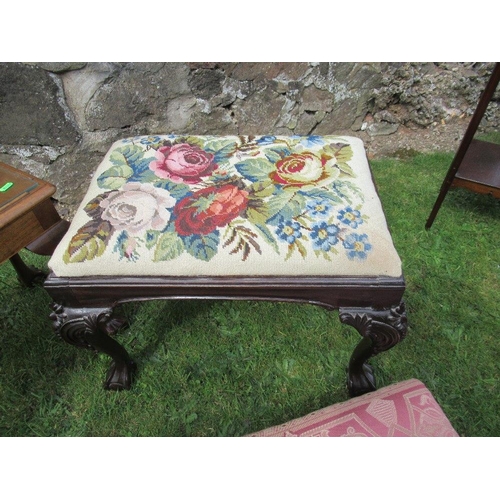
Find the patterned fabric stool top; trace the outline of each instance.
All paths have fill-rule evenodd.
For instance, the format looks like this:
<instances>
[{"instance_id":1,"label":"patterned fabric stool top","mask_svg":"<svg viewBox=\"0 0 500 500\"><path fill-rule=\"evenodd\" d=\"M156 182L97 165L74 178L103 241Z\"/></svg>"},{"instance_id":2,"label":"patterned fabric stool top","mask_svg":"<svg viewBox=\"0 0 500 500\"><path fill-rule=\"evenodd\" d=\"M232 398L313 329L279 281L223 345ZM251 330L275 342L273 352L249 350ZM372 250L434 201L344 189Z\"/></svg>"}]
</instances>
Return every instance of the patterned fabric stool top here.
<instances>
[{"instance_id":1,"label":"patterned fabric stool top","mask_svg":"<svg viewBox=\"0 0 500 500\"><path fill-rule=\"evenodd\" d=\"M402 275L401 263L393 244L374 185L362 141L354 137L334 136L285 137L275 136L166 136L125 138L114 144L98 168L70 229L50 260L49 266L58 277L103 276L377 276L398 277Z\"/></svg>"},{"instance_id":2,"label":"patterned fabric stool top","mask_svg":"<svg viewBox=\"0 0 500 500\"><path fill-rule=\"evenodd\" d=\"M254 437L458 437L458 434L429 390L422 382L416 379L397 383L355 398L345 402L332 405L286 423L268 428L250 435Z\"/></svg>"}]
</instances>

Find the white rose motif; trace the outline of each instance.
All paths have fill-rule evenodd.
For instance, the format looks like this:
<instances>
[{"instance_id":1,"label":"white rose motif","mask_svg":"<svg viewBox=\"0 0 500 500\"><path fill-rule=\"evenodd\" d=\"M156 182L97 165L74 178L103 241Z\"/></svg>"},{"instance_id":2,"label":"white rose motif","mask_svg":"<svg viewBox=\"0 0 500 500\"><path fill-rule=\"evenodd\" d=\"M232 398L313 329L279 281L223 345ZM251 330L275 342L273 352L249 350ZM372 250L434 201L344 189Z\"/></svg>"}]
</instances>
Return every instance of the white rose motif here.
<instances>
[{"instance_id":1,"label":"white rose motif","mask_svg":"<svg viewBox=\"0 0 500 500\"><path fill-rule=\"evenodd\" d=\"M104 209L101 218L107 220L116 230L125 230L132 235L137 235L149 230L163 230L170 220L170 213L167 209L175 205L176 200L167 192L150 184L144 184L137 182L132 182L124 185L119 191L112 192L100 202L100 207Z\"/></svg>"},{"instance_id":2,"label":"white rose motif","mask_svg":"<svg viewBox=\"0 0 500 500\"><path fill-rule=\"evenodd\" d=\"M336 157L320 157L311 152L303 152L301 153L293 153L276 162L276 170L270 173L270 177L275 183L287 186L303 187L306 186L318 186L330 183L337 178L340 172L336 166Z\"/></svg>"}]
</instances>

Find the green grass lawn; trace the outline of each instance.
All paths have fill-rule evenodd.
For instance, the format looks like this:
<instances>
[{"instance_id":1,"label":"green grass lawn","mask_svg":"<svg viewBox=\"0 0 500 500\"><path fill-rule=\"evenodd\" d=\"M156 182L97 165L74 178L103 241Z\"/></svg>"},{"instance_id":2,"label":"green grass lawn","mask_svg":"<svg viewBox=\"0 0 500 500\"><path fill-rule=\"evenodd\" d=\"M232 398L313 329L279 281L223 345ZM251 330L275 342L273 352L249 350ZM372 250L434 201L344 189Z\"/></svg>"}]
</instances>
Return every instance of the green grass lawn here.
<instances>
[{"instance_id":1,"label":"green grass lawn","mask_svg":"<svg viewBox=\"0 0 500 500\"><path fill-rule=\"evenodd\" d=\"M361 338L355 330L338 322L338 314L310 305L257 302L189 301L153 302L127 305L124 310L132 326L118 334L120 340L140 366L131 391L115 393L101 389L110 358L69 346L54 335L48 318L50 299L42 287L22 288L9 262L0 266L0 436L238 436L297 417L326 405L347 399L345 370L352 350ZM379 387L410 378L419 378L429 387L459 433L466 436L500 436L500 393L499 389L500 347L500 201L461 190L450 191L430 231L423 229L453 154L420 154L405 160L392 159L372 161L373 171L392 234L403 263L407 286L408 336L402 343L372 359ZM47 259L24 252L23 257L31 265L46 266Z\"/></svg>"}]
</instances>

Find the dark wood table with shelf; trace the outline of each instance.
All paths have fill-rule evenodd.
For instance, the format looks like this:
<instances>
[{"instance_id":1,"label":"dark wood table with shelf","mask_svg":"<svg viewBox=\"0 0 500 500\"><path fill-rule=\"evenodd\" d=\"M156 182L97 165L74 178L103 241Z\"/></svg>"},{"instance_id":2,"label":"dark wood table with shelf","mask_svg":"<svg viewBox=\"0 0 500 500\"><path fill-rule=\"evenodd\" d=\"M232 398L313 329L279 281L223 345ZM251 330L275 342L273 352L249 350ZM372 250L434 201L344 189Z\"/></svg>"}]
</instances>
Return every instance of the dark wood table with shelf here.
<instances>
[{"instance_id":1,"label":"dark wood table with shelf","mask_svg":"<svg viewBox=\"0 0 500 500\"><path fill-rule=\"evenodd\" d=\"M425 226L427 230L431 227L444 200L449 189L453 187L464 188L476 193L490 195L500 199L500 145L487 141L476 139L475 135L486 111L496 92L500 78L500 63L496 63L492 73L484 90L458 149L446 175L437 198Z\"/></svg>"},{"instance_id":2,"label":"dark wood table with shelf","mask_svg":"<svg viewBox=\"0 0 500 500\"><path fill-rule=\"evenodd\" d=\"M0 263L10 260L22 282L30 286L38 278L46 276L43 272L25 264L19 255L19 251L24 248L40 255L51 255L53 251L69 226L68 222L61 218L55 208L51 199L56 190L55 186L32 175L4 163L0 162Z\"/></svg>"}]
</instances>

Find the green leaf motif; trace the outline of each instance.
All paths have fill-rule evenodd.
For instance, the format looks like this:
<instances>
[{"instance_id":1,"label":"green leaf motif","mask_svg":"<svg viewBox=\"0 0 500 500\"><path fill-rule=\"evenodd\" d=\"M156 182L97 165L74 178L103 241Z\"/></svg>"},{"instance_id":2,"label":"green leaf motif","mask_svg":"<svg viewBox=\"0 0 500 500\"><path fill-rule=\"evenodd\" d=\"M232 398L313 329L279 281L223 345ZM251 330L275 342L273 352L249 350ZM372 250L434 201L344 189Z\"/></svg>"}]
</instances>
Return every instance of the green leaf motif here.
<instances>
[{"instance_id":1,"label":"green leaf motif","mask_svg":"<svg viewBox=\"0 0 500 500\"><path fill-rule=\"evenodd\" d=\"M327 188L326 189L318 188L308 190L307 195L310 199L317 199L326 200L336 204L337 203L343 203L343 198L338 195L333 191Z\"/></svg>"},{"instance_id":2,"label":"green leaf motif","mask_svg":"<svg viewBox=\"0 0 500 500\"><path fill-rule=\"evenodd\" d=\"M187 143L194 146L198 146L201 150L205 147L206 141L207 140L202 137L196 136L189 136L185 137L177 137L176 141L174 142L178 144L181 143Z\"/></svg>"},{"instance_id":3,"label":"green leaf motif","mask_svg":"<svg viewBox=\"0 0 500 500\"><path fill-rule=\"evenodd\" d=\"M172 260L180 256L185 250L184 244L181 238L174 232L166 232L159 237L156 245L153 259L155 262Z\"/></svg>"},{"instance_id":4,"label":"green leaf motif","mask_svg":"<svg viewBox=\"0 0 500 500\"><path fill-rule=\"evenodd\" d=\"M328 261L330 261L331 263L332 260L330 256L327 252L320 250L315 250L314 253L315 253L317 257L322 257ZM337 252L333 252L331 253L335 253Z\"/></svg>"},{"instance_id":5,"label":"green leaf motif","mask_svg":"<svg viewBox=\"0 0 500 500\"><path fill-rule=\"evenodd\" d=\"M265 225L267 221L270 217L270 212L268 207L264 200L258 199L254 199L250 198L247 209L246 208L245 216L249 221L254 224L260 224Z\"/></svg>"},{"instance_id":6,"label":"green leaf motif","mask_svg":"<svg viewBox=\"0 0 500 500\"><path fill-rule=\"evenodd\" d=\"M165 189L173 197L178 200L182 198L187 195L191 191L188 185L181 183L176 183L172 181L168 180L163 180L159 181L157 177L155 183L154 181L154 186L158 188Z\"/></svg>"},{"instance_id":7,"label":"green leaf motif","mask_svg":"<svg viewBox=\"0 0 500 500\"><path fill-rule=\"evenodd\" d=\"M342 145L339 149L339 150L335 152L335 156L337 159L338 164L342 163L346 163L351 160L353 156L353 152L351 146L349 145Z\"/></svg>"},{"instance_id":8,"label":"green leaf motif","mask_svg":"<svg viewBox=\"0 0 500 500\"><path fill-rule=\"evenodd\" d=\"M106 193L102 193L91 200L87 204L84 208L84 210L93 220L99 219L104 209L99 204L111 193L109 192Z\"/></svg>"},{"instance_id":9,"label":"green leaf motif","mask_svg":"<svg viewBox=\"0 0 500 500\"><path fill-rule=\"evenodd\" d=\"M281 212L290 202L294 196L295 196L296 192L292 190L278 190L276 194L269 199L267 203L267 207L271 218Z\"/></svg>"},{"instance_id":10,"label":"green leaf motif","mask_svg":"<svg viewBox=\"0 0 500 500\"><path fill-rule=\"evenodd\" d=\"M153 158L144 156L145 151L140 145L128 145L120 148L117 148L110 158L111 163L118 166L124 163L124 162L132 168L135 174L140 174L149 169L149 165Z\"/></svg>"},{"instance_id":11,"label":"green leaf motif","mask_svg":"<svg viewBox=\"0 0 500 500\"><path fill-rule=\"evenodd\" d=\"M286 255L285 260L286 261L290 259L296 250L301 255L303 259L305 259L307 255L307 250L303 244L297 239L293 242L294 243L288 245L288 251Z\"/></svg>"},{"instance_id":12,"label":"green leaf motif","mask_svg":"<svg viewBox=\"0 0 500 500\"><path fill-rule=\"evenodd\" d=\"M149 170L144 171L139 175L138 176L134 176L134 180L135 180L142 183L150 183L154 184L159 182L159 178L158 177L152 170L148 169Z\"/></svg>"},{"instance_id":13,"label":"green leaf motif","mask_svg":"<svg viewBox=\"0 0 500 500\"><path fill-rule=\"evenodd\" d=\"M322 152L327 155L334 156L337 160L338 163L346 163L352 159L353 153L351 146L347 144L337 143L331 143L323 147Z\"/></svg>"},{"instance_id":14,"label":"green leaf motif","mask_svg":"<svg viewBox=\"0 0 500 500\"><path fill-rule=\"evenodd\" d=\"M215 163L219 164L223 162L232 156L235 152L237 148L237 143L233 140L227 140L218 139L209 141L204 145L203 149L208 152L214 154L214 159Z\"/></svg>"},{"instance_id":15,"label":"green leaf motif","mask_svg":"<svg viewBox=\"0 0 500 500\"><path fill-rule=\"evenodd\" d=\"M254 226L259 234L273 247L277 254L280 254L280 251L278 245L274 236L272 232L271 232L266 224L260 224L254 223Z\"/></svg>"},{"instance_id":16,"label":"green leaf motif","mask_svg":"<svg viewBox=\"0 0 500 500\"><path fill-rule=\"evenodd\" d=\"M142 181L141 176L149 172L149 165L152 160L152 157L144 157L144 149L138 145L127 145L122 147L115 149L109 157L109 161L113 166L100 175L97 181L98 186L103 189L118 189L123 186L126 182L133 180L138 181Z\"/></svg>"},{"instance_id":17,"label":"green leaf motif","mask_svg":"<svg viewBox=\"0 0 500 500\"><path fill-rule=\"evenodd\" d=\"M294 242L301 256L305 259L307 255L307 251L304 245L303 245L298 239Z\"/></svg>"},{"instance_id":18,"label":"green leaf motif","mask_svg":"<svg viewBox=\"0 0 500 500\"><path fill-rule=\"evenodd\" d=\"M346 163L344 162L338 162L337 166L341 172L340 176L343 177L347 176L350 177L355 177L355 174L351 167Z\"/></svg>"},{"instance_id":19,"label":"green leaf motif","mask_svg":"<svg viewBox=\"0 0 500 500\"><path fill-rule=\"evenodd\" d=\"M273 195L276 188L274 183L269 179L264 181L254 182L248 189L252 197L261 198L266 198Z\"/></svg>"},{"instance_id":20,"label":"green leaf motif","mask_svg":"<svg viewBox=\"0 0 500 500\"><path fill-rule=\"evenodd\" d=\"M281 193L271 197L267 205L270 213L270 218L279 215L288 220L292 219L301 215L305 208L306 204L306 200L303 194L297 191L285 189L281 191Z\"/></svg>"},{"instance_id":21,"label":"green leaf motif","mask_svg":"<svg viewBox=\"0 0 500 500\"><path fill-rule=\"evenodd\" d=\"M358 197L362 201L364 201L364 194L357 185L351 182L344 180L339 180L332 185L332 189L345 199L352 203L350 196L352 194Z\"/></svg>"},{"instance_id":22,"label":"green leaf motif","mask_svg":"<svg viewBox=\"0 0 500 500\"><path fill-rule=\"evenodd\" d=\"M290 155L292 153L291 152L287 146L283 146L281 147L276 147L272 149L267 149L264 153L267 158L270 162L274 164L284 158Z\"/></svg>"},{"instance_id":23,"label":"green leaf motif","mask_svg":"<svg viewBox=\"0 0 500 500\"><path fill-rule=\"evenodd\" d=\"M146 231L144 240L147 249L150 250L157 244L158 240L159 237L161 233L159 231L149 230L150 231Z\"/></svg>"},{"instance_id":24,"label":"green leaf motif","mask_svg":"<svg viewBox=\"0 0 500 500\"><path fill-rule=\"evenodd\" d=\"M115 190L121 188L134 173L133 169L126 164L122 164L124 165L114 166L108 169L102 174L98 177L97 182L98 186L102 189L111 190Z\"/></svg>"},{"instance_id":25,"label":"green leaf motif","mask_svg":"<svg viewBox=\"0 0 500 500\"><path fill-rule=\"evenodd\" d=\"M189 254L200 260L209 261L217 254L219 243L219 231L215 231L207 235L193 235L183 238L185 247Z\"/></svg>"},{"instance_id":26,"label":"green leaf motif","mask_svg":"<svg viewBox=\"0 0 500 500\"><path fill-rule=\"evenodd\" d=\"M92 220L80 228L71 240L67 250L64 254L63 259L66 264L73 263L80 263L88 260L92 260L102 255L105 251L113 230L111 224L107 221L96 221Z\"/></svg>"},{"instance_id":27,"label":"green leaf motif","mask_svg":"<svg viewBox=\"0 0 500 500\"><path fill-rule=\"evenodd\" d=\"M236 170L244 177L253 182L263 181L268 180L269 174L275 170L274 164L265 159L261 158L251 158L246 160L235 165Z\"/></svg>"}]
</instances>

